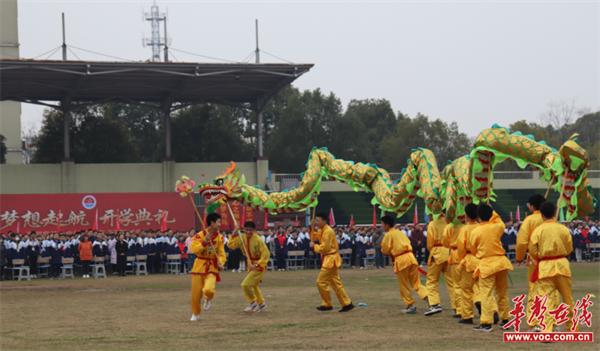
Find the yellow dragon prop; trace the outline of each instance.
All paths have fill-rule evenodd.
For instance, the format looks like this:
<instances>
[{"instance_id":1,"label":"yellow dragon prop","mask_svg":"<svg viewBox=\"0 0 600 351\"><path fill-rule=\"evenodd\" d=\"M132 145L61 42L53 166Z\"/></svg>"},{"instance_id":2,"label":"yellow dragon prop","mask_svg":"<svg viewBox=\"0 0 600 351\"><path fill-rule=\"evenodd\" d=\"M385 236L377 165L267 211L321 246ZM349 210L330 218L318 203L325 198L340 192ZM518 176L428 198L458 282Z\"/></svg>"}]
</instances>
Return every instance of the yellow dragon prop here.
<instances>
[{"instance_id":1,"label":"yellow dragon prop","mask_svg":"<svg viewBox=\"0 0 600 351\"><path fill-rule=\"evenodd\" d=\"M209 206L228 200L237 200L252 207L265 209L272 213L298 212L317 205L322 180L335 180L346 183L356 191L365 191L375 193L371 203L388 212L392 212L400 216L409 210L417 197L423 198L428 213L436 215L444 211L449 219L460 218L464 213L464 205L470 202L474 203L496 201L493 189L493 171L495 166L506 159L512 159L522 168L530 165L539 169L541 178L549 183L552 188L559 192L559 207L567 209L567 220L593 212L595 202L587 183L587 173L589 162L588 153L575 142L575 135L557 150L520 132L512 133L506 128L495 126L484 130L477 136L472 151L448 164L440 174L435 157L429 149L419 148L412 152L399 179L394 182L386 170L376 165L337 159L324 148L316 148L311 151L301 181L297 187L285 191L268 193L257 187L248 185L234 163L212 183L198 184L198 191ZM182 196L187 195L180 191L188 178L183 176L176 186Z\"/></svg>"}]
</instances>

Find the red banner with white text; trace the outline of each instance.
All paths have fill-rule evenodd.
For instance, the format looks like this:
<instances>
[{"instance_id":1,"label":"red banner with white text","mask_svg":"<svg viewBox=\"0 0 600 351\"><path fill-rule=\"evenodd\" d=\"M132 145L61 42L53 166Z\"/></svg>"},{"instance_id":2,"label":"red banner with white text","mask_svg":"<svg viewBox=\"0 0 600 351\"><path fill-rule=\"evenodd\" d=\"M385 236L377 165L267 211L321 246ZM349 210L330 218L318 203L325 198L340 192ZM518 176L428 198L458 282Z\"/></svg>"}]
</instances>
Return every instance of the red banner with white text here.
<instances>
[{"instance_id":1,"label":"red banner with white text","mask_svg":"<svg viewBox=\"0 0 600 351\"><path fill-rule=\"evenodd\" d=\"M193 209L188 199L184 199L175 193L98 193L96 194L28 194L0 195L0 233L15 232L25 233L33 231L40 232L59 232L75 231L91 229L97 220L99 231L112 231L116 229L118 221L121 230L159 230L164 216L168 230L186 231L194 228L195 222Z\"/></svg>"}]
</instances>

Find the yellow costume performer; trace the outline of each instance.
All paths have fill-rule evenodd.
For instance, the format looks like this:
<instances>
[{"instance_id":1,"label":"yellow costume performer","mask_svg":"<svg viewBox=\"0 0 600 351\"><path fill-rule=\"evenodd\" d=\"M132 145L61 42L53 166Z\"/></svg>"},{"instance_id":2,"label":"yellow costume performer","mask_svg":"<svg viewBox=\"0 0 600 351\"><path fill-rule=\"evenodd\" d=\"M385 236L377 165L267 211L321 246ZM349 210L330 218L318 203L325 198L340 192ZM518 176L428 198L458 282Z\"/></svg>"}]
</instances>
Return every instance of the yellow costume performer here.
<instances>
[{"instance_id":1,"label":"yellow costume performer","mask_svg":"<svg viewBox=\"0 0 600 351\"><path fill-rule=\"evenodd\" d=\"M479 279L479 293L481 300L481 306L482 310L480 320L480 326L475 329L485 331L491 331L493 322L494 308L497 301L498 311L503 323L507 323L509 316L508 291L508 271L513 270L513 266L505 255L505 251L502 246L501 239L505 228L505 224L497 213L488 205L481 204L478 208L478 215L480 219L480 224L472 232L474 243L477 249L476 256L479 262L473 276ZM494 299L494 290L496 293L496 299Z\"/></svg>"},{"instance_id":2,"label":"yellow costume performer","mask_svg":"<svg viewBox=\"0 0 600 351\"><path fill-rule=\"evenodd\" d=\"M342 307L341 312L345 312L354 308L350 298L347 294L345 290L339 275L339 269L342 265L342 261L338 249L338 245L335 233L331 227L326 224L327 215L321 214L317 216L317 224L318 229L311 233L311 238L317 238L319 243L310 242L315 252L320 254L322 263L320 272L316 282L322 301L321 305L317 309L321 311L327 311L333 309L330 296L329 287L331 286L335 293Z\"/></svg>"},{"instance_id":3,"label":"yellow costume performer","mask_svg":"<svg viewBox=\"0 0 600 351\"><path fill-rule=\"evenodd\" d=\"M568 312L567 331L571 330L574 303L572 295L572 286L570 265L567 257L572 253L573 248L571 235L567 227L555 221L553 217L556 210L554 204L547 202L542 205L545 221L535 229L530 238L528 249L531 256L535 263L534 270L532 277L535 291L540 297L547 296L547 308L544 320L546 327L543 332L552 332L555 320L548 312L556 309L560 303L559 293L563 302L569 306Z\"/></svg>"},{"instance_id":4,"label":"yellow costume performer","mask_svg":"<svg viewBox=\"0 0 600 351\"><path fill-rule=\"evenodd\" d=\"M473 273L478 264L478 260L474 254L475 250L471 246L470 240L472 232L478 225L476 221L476 206L469 204L474 208L468 207L468 211L475 211L472 219L467 210L467 223L461 228L456 241L457 251L457 258L460 262L458 268L460 280L459 281L461 297L460 300L460 308L461 322L471 324L474 316L473 310L475 281L473 278Z\"/></svg>"},{"instance_id":5,"label":"yellow costume performer","mask_svg":"<svg viewBox=\"0 0 600 351\"><path fill-rule=\"evenodd\" d=\"M440 273L445 272L446 283L449 291L451 290L449 275L447 271L447 263L449 256L449 250L443 244L443 234L446 224L445 216L441 213L438 218L430 222L427 227L427 247L429 252L427 276L426 283L426 287L428 294L428 301L430 308L424 313L427 316L442 312L442 308L440 304L439 283Z\"/></svg>"},{"instance_id":6,"label":"yellow costume performer","mask_svg":"<svg viewBox=\"0 0 600 351\"><path fill-rule=\"evenodd\" d=\"M427 299L428 296L426 288L421 284L418 274L418 264L412 250L411 242L403 231L393 228L394 220L392 216L384 216L382 219L384 229L386 232L381 243L381 250L384 255L389 255L392 259L395 274L396 274L401 297L407 307L402 312L412 314L416 313L415 301L412 296L411 290L414 290L418 295L420 299Z\"/></svg>"},{"instance_id":7,"label":"yellow costume performer","mask_svg":"<svg viewBox=\"0 0 600 351\"><path fill-rule=\"evenodd\" d=\"M460 270L459 266L460 260L457 249L457 237L463 225L457 218L453 223L449 223L444 227L443 238L442 242L445 248L448 248L449 252L449 257L447 263L447 272L446 276L449 295L452 307L455 311L455 317L460 318L462 314L461 310L462 306L461 300L462 296L460 285Z\"/></svg>"},{"instance_id":8,"label":"yellow costume performer","mask_svg":"<svg viewBox=\"0 0 600 351\"><path fill-rule=\"evenodd\" d=\"M263 310L266 306L263 295L259 287L266 269L270 257L270 253L266 245L261 238L257 234L253 232L254 225L253 222L246 234L234 235L227 244L228 248L233 250L241 248L244 255L246 255L248 271L247 275L241 284L245 297L249 304L244 311L247 312L257 312Z\"/></svg>"},{"instance_id":9,"label":"yellow costume performer","mask_svg":"<svg viewBox=\"0 0 600 351\"><path fill-rule=\"evenodd\" d=\"M200 302L204 295L204 309L210 308L210 303L215 294L216 282L220 281L220 272L226 261L226 257L224 249L224 239L218 231L220 224L219 214L214 213L207 216L207 222L213 224L209 224L209 228L196 234L192 240L190 247L190 252L196 255L191 274L191 295L192 321L197 321L201 311Z\"/></svg>"},{"instance_id":10,"label":"yellow costume performer","mask_svg":"<svg viewBox=\"0 0 600 351\"><path fill-rule=\"evenodd\" d=\"M534 210L532 214L527 216L522 223L518 232L516 242L516 261L519 262L526 260L528 286L527 305L526 313L528 321L531 311L531 307L535 296L534 285L530 280L534 270L534 264L532 260L526 256L531 235L537 227L543 223L543 219L541 214L539 211L539 207L544 200L544 197L540 195L534 195L529 199L528 204L530 210ZM535 327L537 323L529 324L530 327Z\"/></svg>"}]
</instances>

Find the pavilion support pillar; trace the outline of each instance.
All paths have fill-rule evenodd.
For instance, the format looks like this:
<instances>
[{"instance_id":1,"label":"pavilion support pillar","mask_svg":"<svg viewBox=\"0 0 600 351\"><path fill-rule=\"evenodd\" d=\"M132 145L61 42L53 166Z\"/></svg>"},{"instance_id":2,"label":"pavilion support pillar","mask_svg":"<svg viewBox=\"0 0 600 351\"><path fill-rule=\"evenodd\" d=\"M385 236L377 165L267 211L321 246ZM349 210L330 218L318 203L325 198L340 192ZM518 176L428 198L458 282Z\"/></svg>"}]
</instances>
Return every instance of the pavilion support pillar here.
<instances>
[{"instance_id":1,"label":"pavilion support pillar","mask_svg":"<svg viewBox=\"0 0 600 351\"><path fill-rule=\"evenodd\" d=\"M162 189L165 193L173 190L175 180L173 175L175 166L172 155L172 140L171 117L171 111L172 103L170 99L166 99L161 105L161 109L162 113L164 130L165 153L162 165Z\"/></svg>"},{"instance_id":2,"label":"pavilion support pillar","mask_svg":"<svg viewBox=\"0 0 600 351\"><path fill-rule=\"evenodd\" d=\"M72 113L71 115L72 107L70 97L68 97L62 101L60 108L63 115L63 159L61 165L61 193L72 193L76 192L75 175L75 167L71 152L71 142L70 133L72 118Z\"/></svg>"},{"instance_id":3,"label":"pavilion support pillar","mask_svg":"<svg viewBox=\"0 0 600 351\"><path fill-rule=\"evenodd\" d=\"M165 144L165 150L164 161L172 161L172 141L171 118L170 114L171 112L171 100L167 100L162 104L161 108L163 116Z\"/></svg>"},{"instance_id":4,"label":"pavilion support pillar","mask_svg":"<svg viewBox=\"0 0 600 351\"><path fill-rule=\"evenodd\" d=\"M265 189L268 184L268 161L264 154L264 130L263 115L262 111L264 108L264 104L262 100L257 100L255 104L253 105L257 120L256 143L256 162L255 166L256 172L256 184L259 185Z\"/></svg>"},{"instance_id":5,"label":"pavilion support pillar","mask_svg":"<svg viewBox=\"0 0 600 351\"><path fill-rule=\"evenodd\" d=\"M256 158L261 160L264 156L264 134L263 115L262 110L264 106L258 101L254 104L254 108L257 118L257 128L256 143L257 141L256 148Z\"/></svg>"},{"instance_id":6,"label":"pavilion support pillar","mask_svg":"<svg viewBox=\"0 0 600 351\"><path fill-rule=\"evenodd\" d=\"M68 98L63 100L61 104L61 109L63 116L63 161L67 162L71 161L71 145L70 136L71 114L71 106L70 99Z\"/></svg>"}]
</instances>

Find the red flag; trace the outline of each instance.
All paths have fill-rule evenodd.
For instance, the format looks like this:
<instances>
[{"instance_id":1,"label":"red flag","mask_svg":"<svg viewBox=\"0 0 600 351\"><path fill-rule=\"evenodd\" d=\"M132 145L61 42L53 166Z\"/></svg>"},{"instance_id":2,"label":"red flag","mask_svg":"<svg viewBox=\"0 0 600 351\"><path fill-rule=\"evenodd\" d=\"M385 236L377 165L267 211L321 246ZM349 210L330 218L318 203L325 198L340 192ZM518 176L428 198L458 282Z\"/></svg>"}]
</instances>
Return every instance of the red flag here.
<instances>
[{"instance_id":1,"label":"red flag","mask_svg":"<svg viewBox=\"0 0 600 351\"><path fill-rule=\"evenodd\" d=\"M520 208L520 206L517 206L516 215L516 221L519 222L521 221Z\"/></svg>"},{"instance_id":2,"label":"red flag","mask_svg":"<svg viewBox=\"0 0 600 351\"><path fill-rule=\"evenodd\" d=\"M98 231L99 228L98 223L98 209L96 209L95 214L95 218L92 226L92 230L94 231Z\"/></svg>"},{"instance_id":3,"label":"red flag","mask_svg":"<svg viewBox=\"0 0 600 351\"><path fill-rule=\"evenodd\" d=\"M415 225L419 223L418 216L418 206L415 202L415 205L413 219L413 224Z\"/></svg>"},{"instance_id":4,"label":"red flag","mask_svg":"<svg viewBox=\"0 0 600 351\"><path fill-rule=\"evenodd\" d=\"M353 215L353 213L350 218L349 225L350 228L354 228L355 226L355 221Z\"/></svg>"},{"instance_id":5,"label":"red flag","mask_svg":"<svg viewBox=\"0 0 600 351\"><path fill-rule=\"evenodd\" d=\"M329 219L329 225L333 227L334 226L336 225L333 209L334 208L330 208Z\"/></svg>"},{"instance_id":6,"label":"red flag","mask_svg":"<svg viewBox=\"0 0 600 351\"><path fill-rule=\"evenodd\" d=\"M166 232L167 230L167 212L163 210L162 214L161 223L160 231L162 232Z\"/></svg>"},{"instance_id":7,"label":"red flag","mask_svg":"<svg viewBox=\"0 0 600 351\"><path fill-rule=\"evenodd\" d=\"M242 204L240 220L239 226L244 227L246 222L246 209L245 205Z\"/></svg>"},{"instance_id":8,"label":"red flag","mask_svg":"<svg viewBox=\"0 0 600 351\"><path fill-rule=\"evenodd\" d=\"M375 228L377 227L377 213L375 205L374 207L373 205L372 222L372 227Z\"/></svg>"},{"instance_id":9,"label":"red flag","mask_svg":"<svg viewBox=\"0 0 600 351\"><path fill-rule=\"evenodd\" d=\"M263 229L266 230L268 229L268 212L265 208L264 212L263 225Z\"/></svg>"},{"instance_id":10,"label":"red flag","mask_svg":"<svg viewBox=\"0 0 600 351\"><path fill-rule=\"evenodd\" d=\"M21 222L17 221L17 225L16 232L18 234L20 234L20 223Z\"/></svg>"}]
</instances>

